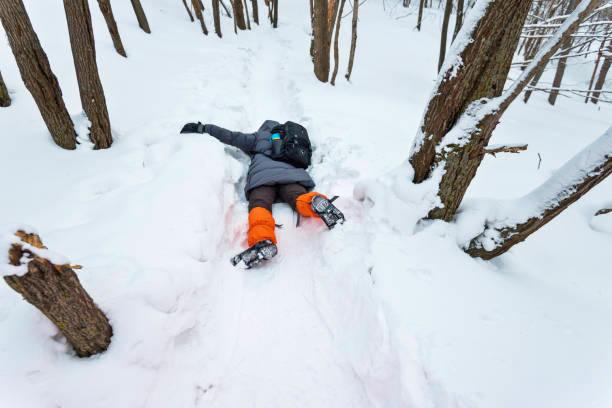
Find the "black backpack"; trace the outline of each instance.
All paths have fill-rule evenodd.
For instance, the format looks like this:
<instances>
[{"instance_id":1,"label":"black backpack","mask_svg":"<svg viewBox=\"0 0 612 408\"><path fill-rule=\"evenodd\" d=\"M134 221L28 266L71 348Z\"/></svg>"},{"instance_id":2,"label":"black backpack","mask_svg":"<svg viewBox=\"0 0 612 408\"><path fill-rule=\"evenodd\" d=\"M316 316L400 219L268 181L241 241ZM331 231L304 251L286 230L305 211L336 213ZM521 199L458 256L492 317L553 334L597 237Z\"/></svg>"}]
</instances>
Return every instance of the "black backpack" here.
<instances>
[{"instance_id":1,"label":"black backpack","mask_svg":"<svg viewBox=\"0 0 612 408\"><path fill-rule=\"evenodd\" d=\"M272 154L272 159L283 161L296 167L306 169L311 165L312 149L307 130L298 123L287 121L285 124L277 126L272 129L272 134L279 133L282 138L282 144L279 155Z\"/></svg>"}]
</instances>

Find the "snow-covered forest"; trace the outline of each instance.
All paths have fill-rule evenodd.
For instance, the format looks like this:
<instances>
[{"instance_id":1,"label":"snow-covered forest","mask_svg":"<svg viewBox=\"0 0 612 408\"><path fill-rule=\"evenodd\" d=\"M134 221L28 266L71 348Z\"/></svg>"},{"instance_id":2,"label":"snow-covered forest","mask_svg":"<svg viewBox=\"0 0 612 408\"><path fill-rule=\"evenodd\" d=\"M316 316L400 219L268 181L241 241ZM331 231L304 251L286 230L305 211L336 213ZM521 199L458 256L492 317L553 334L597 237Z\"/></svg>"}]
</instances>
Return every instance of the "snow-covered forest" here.
<instances>
[{"instance_id":1,"label":"snow-covered forest","mask_svg":"<svg viewBox=\"0 0 612 408\"><path fill-rule=\"evenodd\" d=\"M293 407L522 408L609 408L612 404L612 179L612 0L45 0L0 0L0 258L0 407L39 408ZM289 120L306 128L310 145L305 166L289 160ZM234 267L229 259L264 242L251 269L246 255ZM258 181L258 168L280 164L275 181ZM319 198L338 213L325 212L315 204Z\"/></svg>"}]
</instances>

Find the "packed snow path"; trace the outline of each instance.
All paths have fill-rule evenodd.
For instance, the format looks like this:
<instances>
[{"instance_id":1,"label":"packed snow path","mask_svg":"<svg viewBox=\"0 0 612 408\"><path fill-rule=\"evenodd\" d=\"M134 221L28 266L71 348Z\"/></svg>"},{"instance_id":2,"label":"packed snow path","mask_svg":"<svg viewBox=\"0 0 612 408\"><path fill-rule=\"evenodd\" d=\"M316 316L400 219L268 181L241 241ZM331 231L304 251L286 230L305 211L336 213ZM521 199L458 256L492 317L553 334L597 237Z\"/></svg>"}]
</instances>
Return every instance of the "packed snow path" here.
<instances>
[{"instance_id":1,"label":"packed snow path","mask_svg":"<svg viewBox=\"0 0 612 408\"><path fill-rule=\"evenodd\" d=\"M392 352L383 313L374 293L370 276L362 254L368 247L367 236L360 231L360 214L353 208L344 208L352 223L331 233L318 220L303 220L299 228L295 227L295 218L287 204L275 204L274 213L278 224L279 255L265 267L247 271L231 267L229 258L243 249L246 234L247 204L243 196L241 179L246 171L249 159L232 148L224 148L226 171L232 175L224 181L225 200L219 211L224 213L224 234L219 235L219 241L202 243L210 253L201 273L211 274L211 280L183 305L184 316L193 315L185 330L177 336L178 343L170 347L162 363L174 368L167 371L159 369L155 383L165 385L153 388L146 406L166 406L177 398L176 393L168 395L165 386L171 384L184 389L177 394L203 402L203 406L338 407L400 406L399 364ZM306 122L294 83L288 79L282 61L287 55L289 44L272 32L261 35L257 49L241 48L242 66L231 63L233 72L227 75L227 83L215 85L222 92L209 94L206 82L195 87L192 118L240 130L257 129L265 118ZM329 173L328 178L317 179L319 186L334 186L333 170L319 154L317 167ZM202 77L197 69L189 78L188 84L201 82ZM191 359L192 372L173 365ZM230 65L221 59L215 62L223 71ZM242 162L237 167L232 156ZM176 379L176 372L182 373L182 379ZM209 138L197 135L186 138ZM212 182L203 178L202 183Z\"/></svg>"}]
</instances>

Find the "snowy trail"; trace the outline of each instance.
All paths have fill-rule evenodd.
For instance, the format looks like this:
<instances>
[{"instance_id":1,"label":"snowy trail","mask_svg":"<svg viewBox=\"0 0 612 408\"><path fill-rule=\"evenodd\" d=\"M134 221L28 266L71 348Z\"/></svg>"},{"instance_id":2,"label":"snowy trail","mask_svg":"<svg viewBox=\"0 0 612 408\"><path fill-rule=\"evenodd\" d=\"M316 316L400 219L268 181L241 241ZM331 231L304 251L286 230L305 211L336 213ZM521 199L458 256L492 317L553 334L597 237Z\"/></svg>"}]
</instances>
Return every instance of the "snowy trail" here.
<instances>
[{"instance_id":1,"label":"snowy trail","mask_svg":"<svg viewBox=\"0 0 612 408\"><path fill-rule=\"evenodd\" d=\"M358 358L386 359L377 349L380 332L386 330L380 316L360 316L363 320L349 322L357 327L346 327L334 313L344 314L349 310L335 309L337 301L348 309L359 310L365 302L373 302L370 286L360 286L361 293L351 293L350 282L326 281L331 287L319 287L321 275L335 272L325 263L329 260L322 247L329 234L320 222L305 222L301 228L294 228L294 217L286 204L275 204L274 212L277 222L285 225L278 232L280 255L263 269L248 271L231 268L228 258L240 249L246 226L246 202L240 201L231 206L231 223L228 227L234 238L222 246L222 255L214 267L214 282L206 292L215 294L216 299L210 306L208 320L214 323L206 329L204 336L217 337L217 358L216 386L207 396L212 406L226 407L250 405L257 406L299 407L330 406L363 407L388 405L380 400L363 377L371 367L356 367L346 350L352 347L341 344L349 330L360 335L349 340L375 349ZM273 34L255 50L245 50L243 87L247 94L249 110L249 127L255 129L272 112L278 120L304 120L293 83L287 80L281 61L289 45ZM342 298L351 294L355 304L345 305ZM278 89L276 97L269 99L270 89ZM275 64L256 64L262 61L280 61ZM321 307L320 302L325 302L327 309ZM326 296L337 296L338 300Z\"/></svg>"}]
</instances>

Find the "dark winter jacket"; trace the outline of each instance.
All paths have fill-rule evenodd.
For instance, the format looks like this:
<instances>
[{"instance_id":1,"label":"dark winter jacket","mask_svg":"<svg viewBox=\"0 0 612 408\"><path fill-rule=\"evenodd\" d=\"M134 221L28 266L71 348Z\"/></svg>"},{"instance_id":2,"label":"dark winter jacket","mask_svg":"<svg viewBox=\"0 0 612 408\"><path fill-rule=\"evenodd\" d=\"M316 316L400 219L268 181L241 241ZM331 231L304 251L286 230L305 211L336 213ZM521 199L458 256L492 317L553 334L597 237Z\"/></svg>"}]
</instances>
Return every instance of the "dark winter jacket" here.
<instances>
[{"instance_id":1,"label":"dark winter jacket","mask_svg":"<svg viewBox=\"0 0 612 408\"><path fill-rule=\"evenodd\" d=\"M251 162L248 170L245 191L247 198L250 190L263 185L272 185L294 183L298 183L310 190L316 185L305 169L295 167L285 162L273 160L270 156L272 152L272 144L270 140L271 130L280 123L270 120L266 120L255 133L246 134L239 132L235 132L210 124L205 124L204 131L223 143L239 148L251 157Z\"/></svg>"}]
</instances>

